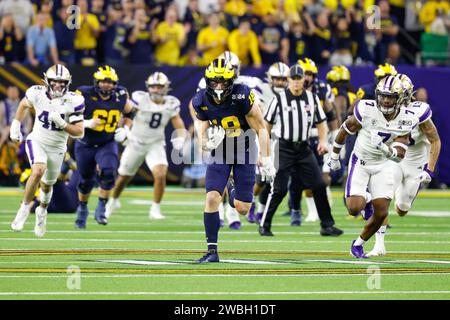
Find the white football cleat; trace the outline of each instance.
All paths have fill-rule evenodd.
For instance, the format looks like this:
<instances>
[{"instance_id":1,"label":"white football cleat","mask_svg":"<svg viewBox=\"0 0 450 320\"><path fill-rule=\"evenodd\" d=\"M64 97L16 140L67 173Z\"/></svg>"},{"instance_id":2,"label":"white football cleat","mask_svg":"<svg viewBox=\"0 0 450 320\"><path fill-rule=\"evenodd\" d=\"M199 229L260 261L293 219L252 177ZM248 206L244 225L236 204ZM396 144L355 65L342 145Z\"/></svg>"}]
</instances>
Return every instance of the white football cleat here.
<instances>
[{"instance_id":1,"label":"white football cleat","mask_svg":"<svg viewBox=\"0 0 450 320\"><path fill-rule=\"evenodd\" d=\"M159 209L160 208L156 209L152 206L150 210L149 217L150 220L161 220L167 218L163 215L162 215Z\"/></svg>"},{"instance_id":2,"label":"white football cleat","mask_svg":"<svg viewBox=\"0 0 450 320\"><path fill-rule=\"evenodd\" d=\"M108 219L117 209L121 208L121 204L119 199L110 198L107 203L106 205L105 212L105 217Z\"/></svg>"},{"instance_id":3,"label":"white football cleat","mask_svg":"<svg viewBox=\"0 0 450 320\"><path fill-rule=\"evenodd\" d=\"M14 220L11 225L12 230L18 232L22 231L25 223L30 213L30 206L25 206L22 204L18 211L16 216Z\"/></svg>"},{"instance_id":4,"label":"white football cleat","mask_svg":"<svg viewBox=\"0 0 450 320\"><path fill-rule=\"evenodd\" d=\"M40 207L40 206L36 208L35 215L36 220L35 221L35 226L34 231L36 236L38 237L42 237L45 235L46 231L47 213L47 209Z\"/></svg>"},{"instance_id":5,"label":"white football cleat","mask_svg":"<svg viewBox=\"0 0 450 320\"><path fill-rule=\"evenodd\" d=\"M374 249L365 255L369 256L382 256L386 255L386 250L384 246L382 247L374 247Z\"/></svg>"},{"instance_id":6,"label":"white football cleat","mask_svg":"<svg viewBox=\"0 0 450 320\"><path fill-rule=\"evenodd\" d=\"M318 215L310 214L308 214L304 221L307 222L314 222L319 221L319 219Z\"/></svg>"}]
</instances>

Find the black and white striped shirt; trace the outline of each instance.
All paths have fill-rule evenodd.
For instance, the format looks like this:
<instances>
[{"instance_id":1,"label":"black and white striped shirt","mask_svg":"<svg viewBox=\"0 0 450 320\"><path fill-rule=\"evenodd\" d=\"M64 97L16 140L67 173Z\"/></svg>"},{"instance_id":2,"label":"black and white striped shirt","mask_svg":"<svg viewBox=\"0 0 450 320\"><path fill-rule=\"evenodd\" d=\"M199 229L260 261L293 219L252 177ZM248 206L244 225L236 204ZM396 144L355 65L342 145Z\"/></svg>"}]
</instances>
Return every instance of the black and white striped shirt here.
<instances>
[{"instance_id":1,"label":"black and white striped shirt","mask_svg":"<svg viewBox=\"0 0 450 320\"><path fill-rule=\"evenodd\" d=\"M278 135L281 139L293 142L300 142L309 140L311 128L313 124L317 124L327 120L326 116L320 103L319 97L308 90L304 90L300 96L293 96L290 90L287 89L279 93L276 93L267 110L264 119L271 124L274 124L279 121L280 123Z\"/></svg>"}]
</instances>

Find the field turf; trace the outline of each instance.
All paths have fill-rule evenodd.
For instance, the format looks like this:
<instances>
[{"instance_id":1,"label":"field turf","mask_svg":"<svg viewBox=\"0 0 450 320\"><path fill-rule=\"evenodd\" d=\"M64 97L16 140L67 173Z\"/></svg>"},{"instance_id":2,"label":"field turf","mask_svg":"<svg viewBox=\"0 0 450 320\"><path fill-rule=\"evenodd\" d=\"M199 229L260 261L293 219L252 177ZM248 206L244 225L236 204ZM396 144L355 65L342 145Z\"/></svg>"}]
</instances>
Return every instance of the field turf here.
<instances>
[{"instance_id":1,"label":"field turf","mask_svg":"<svg viewBox=\"0 0 450 320\"><path fill-rule=\"evenodd\" d=\"M243 226L237 231L224 227L219 234L220 263L200 265L192 263L205 253L205 238L203 224L204 191L169 188L162 204L163 213L168 218L160 221L148 221L148 209L151 197L151 189L127 189L121 200L122 209L112 216L107 226L98 225L92 217L97 197L92 197L87 229L83 231L74 229L75 214L50 214L48 218L48 232L44 238L38 240L33 233L35 215L30 215L22 233L11 232L10 226L20 202L21 189L2 188L0 194L0 299L155 299L162 300L247 299L251 300L266 299L450 299L450 191L422 191L409 214L404 219L390 213L390 227L386 236L387 256L361 260L352 258L349 254L350 242L358 236L363 226L363 221L346 217L343 205L341 189L334 189L333 213L338 227L345 231L344 235L337 238L319 236L319 223L304 222L301 227L290 227L289 218L281 215L286 207L284 203L275 216L273 228L274 237L261 237L257 232L257 226L242 218ZM374 238L365 245L366 253L373 248Z\"/></svg>"}]
</instances>

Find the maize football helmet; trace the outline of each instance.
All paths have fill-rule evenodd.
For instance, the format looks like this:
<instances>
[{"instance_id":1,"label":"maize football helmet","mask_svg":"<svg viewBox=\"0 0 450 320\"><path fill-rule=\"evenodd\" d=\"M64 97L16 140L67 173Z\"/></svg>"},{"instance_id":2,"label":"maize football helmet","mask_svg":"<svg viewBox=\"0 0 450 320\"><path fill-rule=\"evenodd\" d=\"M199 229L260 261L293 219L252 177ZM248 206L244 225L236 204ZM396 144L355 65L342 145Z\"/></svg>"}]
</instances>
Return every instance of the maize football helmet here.
<instances>
[{"instance_id":1,"label":"maize football helmet","mask_svg":"<svg viewBox=\"0 0 450 320\"><path fill-rule=\"evenodd\" d=\"M235 78L235 70L231 64L231 63L226 60L221 58L217 58L210 63L205 72L206 88L206 92L218 102L222 102L232 91Z\"/></svg>"}]
</instances>

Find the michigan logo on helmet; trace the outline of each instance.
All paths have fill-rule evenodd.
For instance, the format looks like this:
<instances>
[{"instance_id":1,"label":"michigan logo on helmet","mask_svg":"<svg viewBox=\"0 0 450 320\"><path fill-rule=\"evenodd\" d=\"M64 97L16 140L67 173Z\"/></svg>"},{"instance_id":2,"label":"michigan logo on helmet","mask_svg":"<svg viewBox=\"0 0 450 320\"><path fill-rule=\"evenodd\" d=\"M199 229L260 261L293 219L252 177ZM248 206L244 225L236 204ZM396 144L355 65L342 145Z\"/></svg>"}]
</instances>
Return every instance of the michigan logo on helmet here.
<instances>
[{"instance_id":1,"label":"michigan logo on helmet","mask_svg":"<svg viewBox=\"0 0 450 320\"><path fill-rule=\"evenodd\" d=\"M347 67L343 66L333 66L331 70L326 74L326 78L328 82L332 83L337 82L341 82L350 81L350 72Z\"/></svg>"},{"instance_id":2,"label":"michigan logo on helmet","mask_svg":"<svg viewBox=\"0 0 450 320\"><path fill-rule=\"evenodd\" d=\"M224 59L229 62L235 70L235 76L236 78L239 77L240 73L240 68L241 64L240 60L236 54L230 51L226 51L224 52L218 56L218 59Z\"/></svg>"},{"instance_id":3,"label":"michigan logo on helmet","mask_svg":"<svg viewBox=\"0 0 450 320\"><path fill-rule=\"evenodd\" d=\"M118 83L119 79L117 74L115 70L106 64L105 66L100 66L93 76L94 78L94 85L96 92L104 96L109 96L113 94L117 88ZM112 87L110 84L102 84L99 82L107 82L112 83Z\"/></svg>"},{"instance_id":4,"label":"michigan logo on helmet","mask_svg":"<svg viewBox=\"0 0 450 320\"><path fill-rule=\"evenodd\" d=\"M388 63L383 64L385 65L379 65L377 69L374 71L375 77L379 80L384 77L391 75L394 76L398 74L398 73L395 67L392 65Z\"/></svg>"},{"instance_id":5,"label":"michigan logo on helmet","mask_svg":"<svg viewBox=\"0 0 450 320\"><path fill-rule=\"evenodd\" d=\"M232 92L235 76L235 72L230 62L229 62L224 59L219 58L212 61L207 68L205 72L205 78L207 87L206 91L210 96L214 98L216 102L221 102Z\"/></svg>"},{"instance_id":6,"label":"michigan logo on helmet","mask_svg":"<svg viewBox=\"0 0 450 320\"><path fill-rule=\"evenodd\" d=\"M289 68L287 65L281 62L277 62L271 65L266 73L270 86L276 91L282 91L288 86Z\"/></svg>"},{"instance_id":7,"label":"michigan logo on helmet","mask_svg":"<svg viewBox=\"0 0 450 320\"><path fill-rule=\"evenodd\" d=\"M391 75L382 79L378 84L375 92L377 104L378 109L385 115L389 115L397 111L401 106L403 98L403 85L401 80L397 77Z\"/></svg>"},{"instance_id":8,"label":"michigan logo on helmet","mask_svg":"<svg viewBox=\"0 0 450 320\"><path fill-rule=\"evenodd\" d=\"M68 69L64 66L60 64L56 64L49 68L44 74L44 80L43 80L49 94L52 98L56 98L61 97L67 92L72 81L72 77Z\"/></svg>"},{"instance_id":9,"label":"michigan logo on helmet","mask_svg":"<svg viewBox=\"0 0 450 320\"><path fill-rule=\"evenodd\" d=\"M311 73L315 75L318 73L318 69L317 66L313 60L308 58L304 58L303 60L301 59L299 59L297 63L301 66L305 73Z\"/></svg>"},{"instance_id":10,"label":"michigan logo on helmet","mask_svg":"<svg viewBox=\"0 0 450 320\"><path fill-rule=\"evenodd\" d=\"M150 98L155 101L159 101L163 100L164 96L166 96L170 90L170 83L171 83L168 78L164 73L160 72L153 72L148 78L145 83L147 88L150 95Z\"/></svg>"},{"instance_id":11,"label":"michigan logo on helmet","mask_svg":"<svg viewBox=\"0 0 450 320\"><path fill-rule=\"evenodd\" d=\"M405 74L399 73L396 77L400 79L402 83L403 87L403 98L401 103L406 106L410 103L413 95L414 86L410 78Z\"/></svg>"}]
</instances>

